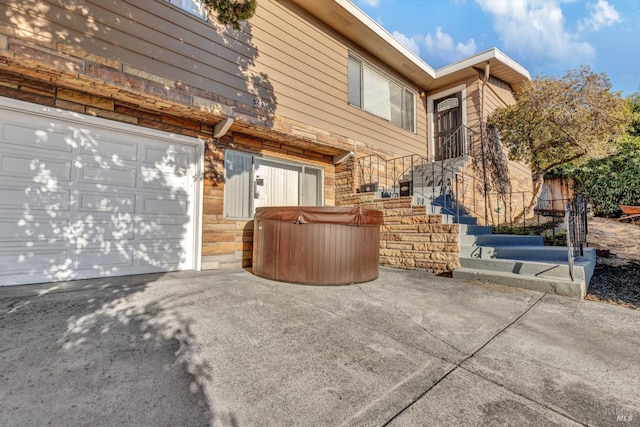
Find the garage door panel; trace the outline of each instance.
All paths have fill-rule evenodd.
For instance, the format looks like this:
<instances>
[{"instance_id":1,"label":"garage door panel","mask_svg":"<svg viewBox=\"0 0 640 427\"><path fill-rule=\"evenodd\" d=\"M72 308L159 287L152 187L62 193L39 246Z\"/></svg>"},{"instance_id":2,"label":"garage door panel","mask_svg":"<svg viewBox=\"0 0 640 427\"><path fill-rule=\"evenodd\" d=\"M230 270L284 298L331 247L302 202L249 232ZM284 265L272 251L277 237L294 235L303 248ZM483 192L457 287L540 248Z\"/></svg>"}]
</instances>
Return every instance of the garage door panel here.
<instances>
[{"instance_id":1,"label":"garage door panel","mask_svg":"<svg viewBox=\"0 0 640 427\"><path fill-rule=\"evenodd\" d=\"M49 212L68 211L70 206L70 190L53 190L45 187L39 188L21 187L14 185L6 185L0 180L0 206L4 209L17 209L28 212L33 211L45 211Z\"/></svg>"},{"instance_id":2,"label":"garage door panel","mask_svg":"<svg viewBox=\"0 0 640 427\"><path fill-rule=\"evenodd\" d=\"M173 241L168 239L161 242L157 240L142 241L134 253L136 260L136 264L140 266L150 266L172 268L176 268L183 267L186 260L186 254L184 249L179 240Z\"/></svg>"},{"instance_id":3,"label":"garage door panel","mask_svg":"<svg viewBox=\"0 0 640 427\"><path fill-rule=\"evenodd\" d=\"M181 239L187 231L188 223L188 218L179 216L171 219L163 218L148 218L136 220L135 229L136 238L149 240L156 239Z\"/></svg>"},{"instance_id":4,"label":"garage door panel","mask_svg":"<svg viewBox=\"0 0 640 427\"><path fill-rule=\"evenodd\" d=\"M168 147L162 147L148 144L148 145L143 146L143 162L157 167L173 169L175 173L186 173L192 161L189 155L190 150L186 150L184 146L173 144Z\"/></svg>"},{"instance_id":5,"label":"garage door panel","mask_svg":"<svg viewBox=\"0 0 640 427\"><path fill-rule=\"evenodd\" d=\"M80 153L96 158L101 158L110 159L114 161L131 161L135 162L137 159L138 143L129 141L123 141L121 134L99 130L92 131L87 129L82 129L77 132L79 149Z\"/></svg>"},{"instance_id":6,"label":"garage door panel","mask_svg":"<svg viewBox=\"0 0 640 427\"><path fill-rule=\"evenodd\" d=\"M102 212L125 213L131 213L135 212L135 208L136 196L132 194L122 194L115 192L104 194L93 194L86 192L78 192L78 203L77 210L83 212Z\"/></svg>"},{"instance_id":7,"label":"garage door panel","mask_svg":"<svg viewBox=\"0 0 640 427\"><path fill-rule=\"evenodd\" d=\"M22 249L10 248L0 249L0 275L24 274L29 273L40 273L50 271L57 271L59 267L67 264L67 250L63 248L57 249L47 248L28 248ZM52 273L51 277L54 277Z\"/></svg>"},{"instance_id":8,"label":"garage door panel","mask_svg":"<svg viewBox=\"0 0 640 427\"><path fill-rule=\"evenodd\" d=\"M133 248L128 246L116 245L111 245L107 248L91 249L84 249L75 256L78 269L89 269L102 270L107 269L114 272L113 267L131 267L134 265Z\"/></svg>"},{"instance_id":9,"label":"garage door panel","mask_svg":"<svg viewBox=\"0 0 640 427\"><path fill-rule=\"evenodd\" d=\"M4 144L17 146L21 149L31 150L38 149L49 151L54 151L71 153L75 145L72 130L64 126L54 126L50 122L39 119L32 120L32 125L9 123L6 122L2 123L0 141Z\"/></svg>"},{"instance_id":10,"label":"garage door panel","mask_svg":"<svg viewBox=\"0 0 640 427\"><path fill-rule=\"evenodd\" d=\"M194 179L186 174L178 174L174 173L174 170L167 170L167 168L155 168L143 166L141 168L141 175L142 179L140 184L141 188L152 189L183 189L189 185L189 180Z\"/></svg>"},{"instance_id":11,"label":"garage door panel","mask_svg":"<svg viewBox=\"0 0 640 427\"><path fill-rule=\"evenodd\" d=\"M78 181L82 183L95 184L108 184L117 186L136 187L137 175L137 169L134 167L126 167L108 166L96 164L89 164L85 163L79 170L79 174Z\"/></svg>"},{"instance_id":12,"label":"garage door panel","mask_svg":"<svg viewBox=\"0 0 640 427\"><path fill-rule=\"evenodd\" d=\"M45 158L38 156L13 153L0 153L0 175L5 176L18 177L28 179L35 183L49 183L52 181L59 181L70 182L72 166L70 160L65 160Z\"/></svg>"},{"instance_id":13,"label":"garage door panel","mask_svg":"<svg viewBox=\"0 0 640 427\"><path fill-rule=\"evenodd\" d=\"M163 196L159 195L141 195L141 214L156 214L161 213L167 215L187 215L189 208L189 201L187 197L178 197L170 195Z\"/></svg>"},{"instance_id":14,"label":"garage door panel","mask_svg":"<svg viewBox=\"0 0 640 427\"><path fill-rule=\"evenodd\" d=\"M0 242L14 243L25 242L29 244L36 242L55 242L62 239L62 235L61 231L69 227L69 219L33 218L32 216L27 219L23 217L18 217L0 218Z\"/></svg>"}]
</instances>

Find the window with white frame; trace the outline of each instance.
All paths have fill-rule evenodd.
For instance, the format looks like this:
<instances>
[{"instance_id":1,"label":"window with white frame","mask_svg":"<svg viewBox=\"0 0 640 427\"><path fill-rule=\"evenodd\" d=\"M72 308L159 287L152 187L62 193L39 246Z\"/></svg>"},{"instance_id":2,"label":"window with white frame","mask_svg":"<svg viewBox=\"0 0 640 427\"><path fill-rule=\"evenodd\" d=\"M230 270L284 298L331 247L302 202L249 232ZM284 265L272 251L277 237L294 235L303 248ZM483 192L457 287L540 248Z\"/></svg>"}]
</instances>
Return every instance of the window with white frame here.
<instances>
[{"instance_id":1,"label":"window with white frame","mask_svg":"<svg viewBox=\"0 0 640 427\"><path fill-rule=\"evenodd\" d=\"M323 170L319 168L269 159L238 152L227 150L225 154L225 162L224 217L232 219L251 219L256 208L270 206L319 206L323 204Z\"/></svg>"},{"instance_id":2,"label":"window with white frame","mask_svg":"<svg viewBox=\"0 0 640 427\"><path fill-rule=\"evenodd\" d=\"M415 92L397 82L354 55L349 54L348 61L348 100L349 104L375 115L411 132L415 132Z\"/></svg>"},{"instance_id":3,"label":"window with white frame","mask_svg":"<svg viewBox=\"0 0 640 427\"><path fill-rule=\"evenodd\" d=\"M204 4L202 0L165 0L170 3L188 12L203 19L206 19L206 12Z\"/></svg>"}]
</instances>

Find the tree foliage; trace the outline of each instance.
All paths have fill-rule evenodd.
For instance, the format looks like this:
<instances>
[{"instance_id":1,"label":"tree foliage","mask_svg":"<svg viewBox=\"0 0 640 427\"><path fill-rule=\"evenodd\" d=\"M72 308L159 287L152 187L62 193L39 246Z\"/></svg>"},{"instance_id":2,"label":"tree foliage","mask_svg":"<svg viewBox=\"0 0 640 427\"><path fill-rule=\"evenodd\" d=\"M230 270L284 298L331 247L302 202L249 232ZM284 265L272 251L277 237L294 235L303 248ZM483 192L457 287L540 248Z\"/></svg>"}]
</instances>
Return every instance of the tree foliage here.
<instances>
[{"instance_id":1,"label":"tree foliage","mask_svg":"<svg viewBox=\"0 0 640 427\"><path fill-rule=\"evenodd\" d=\"M640 90L628 98L633 117L627 133L620 140L620 150L616 153L603 159L591 159L581 166L575 167L570 166L560 169L561 175L572 179L576 193L583 194L592 205L594 213L599 216L618 216L621 212L618 205L640 205Z\"/></svg>"},{"instance_id":2,"label":"tree foliage","mask_svg":"<svg viewBox=\"0 0 640 427\"><path fill-rule=\"evenodd\" d=\"M205 6L217 12L217 20L224 25L231 25L236 30L240 30L240 22L248 20L254 15L256 7L256 0L203 0Z\"/></svg>"},{"instance_id":3,"label":"tree foliage","mask_svg":"<svg viewBox=\"0 0 640 427\"><path fill-rule=\"evenodd\" d=\"M489 119L489 125L494 126L498 129L502 143L508 148L510 159L526 161L535 173L534 195L528 207L532 206L541 191L544 175L554 167L571 162L575 164L583 163L589 159L606 157L617 149L617 138L626 131L631 119L629 104L621 97L620 92L611 92L611 84L605 73L597 74L584 66L568 72L563 78L551 77L540 77L528 82L522 90L516 94L516 104L496 109Z\"/></svg>"},{"instance_id":4,"label":"tree foliage","mask_svg":"<svg viewBox=\"0 0 640 427\"><path fill-rule=\"evenodd\" d=\"M626 141L621 144L621 151L604 159L594 159L589 161L584 165L568 171L568 175L573 178L576 193L583 194L591 204L595 215L609 217L618 216L621 212L618 205L640 205L640 138L628 136Z\"/></svg>"}]
</instances>

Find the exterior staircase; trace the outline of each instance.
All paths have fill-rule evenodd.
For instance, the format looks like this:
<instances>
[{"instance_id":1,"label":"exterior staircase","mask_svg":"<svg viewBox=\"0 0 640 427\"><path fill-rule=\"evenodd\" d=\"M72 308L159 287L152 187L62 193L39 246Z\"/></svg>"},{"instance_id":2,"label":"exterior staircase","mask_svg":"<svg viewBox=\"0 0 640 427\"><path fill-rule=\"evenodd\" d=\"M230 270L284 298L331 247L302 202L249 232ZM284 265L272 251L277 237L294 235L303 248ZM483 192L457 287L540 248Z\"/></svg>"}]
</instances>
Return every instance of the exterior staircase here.
<instances>
[{"instance_id":1,"label":"exterior staircase","mask_svg":"<svg viewBox=\"0 0 640 427\"><path fill-rule=\"evenodd\" d=\"M453 278L479 281L580 298L584 297L594 272L596 256L594 248L586 248L582 257L574 260L573 272L569 272L568 251L566 247L545 247L542 236L500 235L492 234L492 226L479 226L476 219L457 207L452 202L446 187L466 162L466 157L422 166L420 170L412 170L414 203L418 204L425 203L428 214L441 214L445 224L459 224L459 239L460 267L453 271Z\"/></svg>"},{"instance_id":2,"label":"exterior staircase","mask_svg":"<svg viewBox=\"0 0 640 427\"><path fill-rule=\"evenodd\" d=\"M461 225L459 239L460 257L460 268L453 270L453 278L486 282L573 297L583 298L586 294L587 289L595 268L596 254L594 248L585 248L584 256L574 260L573 277L571 277L568 260L568 251L566 247L556 247L544 246L542 236L525 236L492 234L492 226Z\"/></svg>"}]
</instances>

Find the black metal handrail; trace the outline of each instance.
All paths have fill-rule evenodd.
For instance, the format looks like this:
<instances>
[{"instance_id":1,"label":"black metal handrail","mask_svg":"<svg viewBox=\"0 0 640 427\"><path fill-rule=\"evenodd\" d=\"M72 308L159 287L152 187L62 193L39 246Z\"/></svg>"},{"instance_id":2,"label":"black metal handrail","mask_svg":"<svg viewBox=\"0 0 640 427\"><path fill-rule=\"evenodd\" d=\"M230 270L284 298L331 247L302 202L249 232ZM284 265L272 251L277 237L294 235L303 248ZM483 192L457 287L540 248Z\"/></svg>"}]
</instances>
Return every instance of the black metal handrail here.
<instances>
[{"instance_id":1,"label":"black metal handrail","mask_svg":"<svg viewBox=\"0 0 640 427\"><path fill-rule=\"evenodd\" d=\"M567 203L565 218L565 224L567 232L567 243L569 271L571 279L574 280L573 271L574 259L584 255L584 249L588 244L587 204L582 195L578 195L575 202L571 202Z\"/></svg>"}]
</instances>

